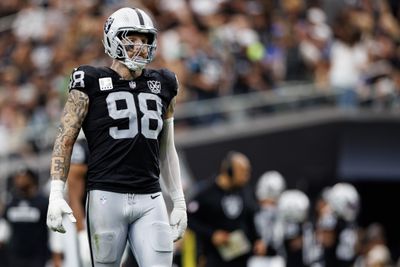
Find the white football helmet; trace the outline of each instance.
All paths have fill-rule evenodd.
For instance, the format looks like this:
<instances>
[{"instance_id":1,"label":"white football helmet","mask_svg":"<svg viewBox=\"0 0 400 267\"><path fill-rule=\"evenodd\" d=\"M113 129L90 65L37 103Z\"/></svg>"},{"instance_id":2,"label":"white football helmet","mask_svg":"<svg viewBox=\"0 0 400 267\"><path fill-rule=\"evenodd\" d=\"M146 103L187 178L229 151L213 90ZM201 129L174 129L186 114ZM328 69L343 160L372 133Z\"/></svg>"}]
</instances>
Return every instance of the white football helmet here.
<instances>
[{"instance_id":1,"label":"white football helmet","mask_svg":"<svg viewBox=\"0 0 400 267\"><path fill-rule=\"evenodd\" d=\"M309 199L306 194L299 190L295 189L291 190L288 190L282 193L279 200L278 205L278 211L279 217L288 222L295 223L299 223L303 222L307 219L310 203Z\"/></svg>"},{"instance_id":2,"label":"white football helmet","mask_svg":"<svg viewBox=\"0 0 400 267\"><path fill-rule=\"evenodd\" d=\"M275 171L267 171L260 177L257 183L256 188L256 196L259 201L267 199L276 200L277 200L286 187L286 183L284 178L279 172Z\"/></svg>"},{"instance_id":3,"label":"white football helmet","mask_svg":"<svg viewBox=\"0 0 400 267\"><path fill-rule=\"evenodd\" d=\"M328 198L328 202L334 212L341 218L347 221L354 221L358 215L360 202L359 194L358 193L354 186L348 183L338 183L333 186L329 192Z\"/></svg>"},{"instance_id":4,"label":"white football helmet","mask_svg":"<svg viewBox=\"0 0 400 267\"><path fill-rule=\"evenodd\" d=\"M106 52L111 58L120 60L124 64L130 69L134 71L143 69L146 65L152 61L154 57L156 48L156 41L157 31L149 15L142 10L137 8L129 8L125 7L114 12L105 22L103 32L103 44ZM148 38L148 44L141 44L141 45L136 54L131 57L128 56L127 48L129 49L138 44L135 44L127 38L132 33L139 33L146 34ZM143 58L139 56L142 50L147 48L147 58Z\"/></svg>"}]
</instances>

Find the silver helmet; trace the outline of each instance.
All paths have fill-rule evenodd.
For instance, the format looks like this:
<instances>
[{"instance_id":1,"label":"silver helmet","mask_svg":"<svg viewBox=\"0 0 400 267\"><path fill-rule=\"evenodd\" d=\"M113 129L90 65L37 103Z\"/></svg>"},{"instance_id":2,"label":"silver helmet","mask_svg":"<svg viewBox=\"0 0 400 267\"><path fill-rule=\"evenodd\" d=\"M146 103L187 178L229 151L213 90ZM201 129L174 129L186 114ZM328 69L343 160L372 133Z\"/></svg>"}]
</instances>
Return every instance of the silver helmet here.
<instances>
[{"instance_id":1,"label":"silver helmet","mask_svg":"<svg viewBox=\"0 0 400 267\"><path fill-rule=\"evenodd\" d=\"M286 187L286 183L284 177L277 171L271 170L273 171L268 171L263 174L259 179L257 183L256 190L256 196L259 201L266 199L277 200Z\"/></svg>"},{"instance_id":2,"label":"silver helmet","mask_svg":"<svg viewBox=\"0 0 400 267\"><path fill-rule=\"evenodd\" d=\"M301 191L296 189L287 190L282 193L278 203L278 212L280 217L284 220L288 222L295 223L302 223L307 219L310 205L310 201L306 194Z\"/></svg>"},{"instance_id":3,"label":"silver helmet","mask_svg":"<svg viewBox=\"0 0 400 267\"><path fill-rule=\"evenodd\" d=\"M146 65L152 61L154 57L156 48L156 41L157 31L153 24L152 20L149 15L139 8L129 8L125 7L114 12L105 22L103 32L103 44L106 52L111 58L119 60L129 68L134 71L143 69ZM132 57L129 57L127 50L128 49L135 45L128 37L131 33L139 33L147 35L148 40L147 44L140 44L140 47ZM139 56L142 50L147 49L147 57L143 58Z\"/></svg>"},{"instance_id":4,"label":"silver helmet","mask_svg":"<svg viewBox=\"0 0 400 267\"><path fill-rule=\"evenodd\" d=\"M328 202L331 207L336 214L340 217L347 221L354 221L358 214L360 206L360 197L355 187L348 183L336 183L331 189L328 194Z\"/></svg>"}]
</instances>

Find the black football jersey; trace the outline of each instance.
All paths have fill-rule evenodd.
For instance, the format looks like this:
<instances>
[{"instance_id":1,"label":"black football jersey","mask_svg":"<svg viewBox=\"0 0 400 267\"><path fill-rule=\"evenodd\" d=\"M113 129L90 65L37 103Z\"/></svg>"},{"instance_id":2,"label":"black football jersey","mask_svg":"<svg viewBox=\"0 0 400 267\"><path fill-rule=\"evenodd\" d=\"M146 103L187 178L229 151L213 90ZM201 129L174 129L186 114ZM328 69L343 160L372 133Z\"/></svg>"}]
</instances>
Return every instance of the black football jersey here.
<instances>
[{"instance_id":1,"label":"black football jersey","mask_svg":"<svg viewBox=\"0 0 400 267\"><path fill-rule=\"evenodd\" d=\"M88 190L97 189L123 193L152 193L160 191L159 178L159 144L163 126L163 119L171 100L177 95L178 85L175 74L165 69L156 70L144 69L141 76L133 80L123 80L118 73L109 68L97 68L90 66L81 66L72 72L70 84L70 90L75 89L87 94L89 98L89 106L87 115L82 125L89 147L90 153L87 182Z\"/></svg>"},{"instance_id":2,"label":"black football jersey","mask_svg":"<svg viewBox=\"0 0 400 267\"><path fill-rule=\"evenodd\" d=\"M37 194L30 198L24 197L14 194L7 204L4 211L4 218L10 225L12 232L8 245L8 255L11 262L9 266L16 266L13 262L17 259L23 260L25 259L42 262L42 267L47 259L48 241L48 233L46 225L46 218L48 203L48 198L41 194Z\"/></svg>"}]
</instances>

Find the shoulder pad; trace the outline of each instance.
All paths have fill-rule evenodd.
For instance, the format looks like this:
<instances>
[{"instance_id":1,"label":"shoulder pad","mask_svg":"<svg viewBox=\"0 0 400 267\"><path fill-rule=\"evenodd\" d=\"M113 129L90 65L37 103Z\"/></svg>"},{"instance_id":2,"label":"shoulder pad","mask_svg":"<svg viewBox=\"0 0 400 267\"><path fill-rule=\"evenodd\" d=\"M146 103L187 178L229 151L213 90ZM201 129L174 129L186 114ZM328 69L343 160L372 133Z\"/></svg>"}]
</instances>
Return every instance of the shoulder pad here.
<instances>
[{"instance_id":1,"label":"shoulder pad","mask_svg":"<svg viewBox=\"0 0 400 267\"><path fill-rule=\"evenodd\" d=\"M80 89L80 90L91 87L97 79L98 75L99 77L98 69L94 67L86 65L85 65L74 69L70 77L69 90L74 89Z\"/></svg>"},{"instance_id":2,"label":"shoulder pad","mask_svg":"<svg viewBox=\"0 0 400 267\"><path fill-rule=\"evenodd\" d=\"M172 87L178 89L178 82L177 77L175 73L167 69L163 68L164 69L160 69L160 73L163 77L165 79L169 82L172 84L170 85L176 85Z\"/></svg>"},{"instance_id":3,"label":"shoulder pad","mask_svg":"<svg viewBox=\"0 0 400 267\"><path fill-rule=\"evenodd\" d=\"M175 73L167 69L163 68L164 69L160 69L159 72L162 77L165 81L166 84L168 84L168 89L169 87L171 91L174 96L177 95L178 91L179 85L177 77Z\"/></svg>"}]
</instances>

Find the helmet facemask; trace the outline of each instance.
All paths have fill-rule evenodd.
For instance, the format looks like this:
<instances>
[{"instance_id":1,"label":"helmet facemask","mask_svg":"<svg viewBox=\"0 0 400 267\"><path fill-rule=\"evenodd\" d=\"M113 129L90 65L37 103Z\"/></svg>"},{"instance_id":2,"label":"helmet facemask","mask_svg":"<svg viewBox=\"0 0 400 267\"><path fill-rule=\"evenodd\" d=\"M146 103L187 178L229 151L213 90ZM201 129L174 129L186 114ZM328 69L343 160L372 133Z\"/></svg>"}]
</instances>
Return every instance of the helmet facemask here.
<instances>
[{"instance_id":1,"label":"helmet facemask","mask_svg":"<svg viewBox=\"0 0 400 267\"><path fill-rule=\"evenodd\" d=\"M134 71L143 69L145 66L153 60L156 47L155 42L155 34L151 33L145 33L148 39L147 43L139 42L133 42L129 37L130 35L141 32L129 30L122 30L117 33L116 41L119 42L117 51L118 55L118 59L130 69ZM134 55L129 56L129 51L134 50Z\"/></svg>"},{"instance_id":2,"label":"helmet facemask","mask_svg":"<svg viewBox=\"0 0 400 267\"><path fill-rule=\"evenodd\" d=\"M153 60L155 52L156 46L155 37L155 33L145 33L148 39L147 43L139 42L133 42L128 36L141 32L129 30L120 30L114 39L114 41L118 43L117 50L117 59L119 60L131 70L136 71L141 70L148 64ZM134 51L134 55L133 53L129 51Z\"/></svg>"}]
</instances>

